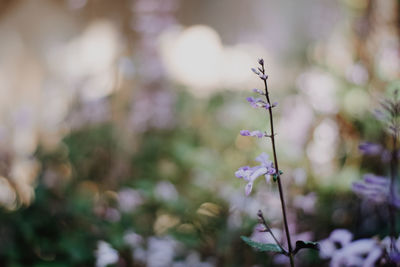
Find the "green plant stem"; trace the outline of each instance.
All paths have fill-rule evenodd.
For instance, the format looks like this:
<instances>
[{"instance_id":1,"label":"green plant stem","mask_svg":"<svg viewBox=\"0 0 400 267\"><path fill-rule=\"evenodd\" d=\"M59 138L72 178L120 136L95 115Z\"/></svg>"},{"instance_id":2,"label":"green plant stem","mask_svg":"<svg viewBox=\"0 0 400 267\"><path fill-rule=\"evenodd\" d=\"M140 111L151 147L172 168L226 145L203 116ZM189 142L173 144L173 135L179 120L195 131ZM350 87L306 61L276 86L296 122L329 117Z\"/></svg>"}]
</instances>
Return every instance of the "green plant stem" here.
<instances>
[{"instance_id":1,"label":"green plant stem","mask_svg":"<svg viewBox=\"0 0 400 267\"><path fill-rule=\"evenodd\" d=\"M276 170L278 187L279 191L280 199L281 204L285 230L287 239L288 247L288 256L290 260L290 267L294 267L293 249L292 247L289 229L288 227L286 211L286 206L284 198L283 191L278 164L276 149L275 144L275 135L273 122L272 107L271 100L270 102L268 88L266 79L263 79L265 88L265 95L268 105L269 103L269 107L268 109L270 122L271 134L270 136L272 145L274 162L274 166ZM265 76L265 69L263 64L262 67L262 72Z\"/></svg>"}]
</instances>

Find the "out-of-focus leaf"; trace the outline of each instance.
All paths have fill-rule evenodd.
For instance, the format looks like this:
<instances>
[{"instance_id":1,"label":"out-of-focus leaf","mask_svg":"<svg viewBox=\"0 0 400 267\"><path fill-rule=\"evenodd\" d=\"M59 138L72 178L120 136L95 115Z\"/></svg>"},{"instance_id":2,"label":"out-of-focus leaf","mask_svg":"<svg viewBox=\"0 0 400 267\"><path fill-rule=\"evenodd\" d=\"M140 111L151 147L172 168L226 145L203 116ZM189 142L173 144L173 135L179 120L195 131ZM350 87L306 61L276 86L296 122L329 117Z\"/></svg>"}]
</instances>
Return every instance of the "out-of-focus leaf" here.
<instances>
[{"instance_id":1,"label":"out-of-focus leaf","mask_svg":"<svg viewBox=\"0 0 400 267\"><path fill-rule=\"evenodd\" d=\"M241 236L241 238L245 243L254 248L260 251L267 251L271 252L284 253L284 252L277 244L273 244L269 243L268 244L256 242L247 237L243 236Z\"/></svg>"}]
</instances>

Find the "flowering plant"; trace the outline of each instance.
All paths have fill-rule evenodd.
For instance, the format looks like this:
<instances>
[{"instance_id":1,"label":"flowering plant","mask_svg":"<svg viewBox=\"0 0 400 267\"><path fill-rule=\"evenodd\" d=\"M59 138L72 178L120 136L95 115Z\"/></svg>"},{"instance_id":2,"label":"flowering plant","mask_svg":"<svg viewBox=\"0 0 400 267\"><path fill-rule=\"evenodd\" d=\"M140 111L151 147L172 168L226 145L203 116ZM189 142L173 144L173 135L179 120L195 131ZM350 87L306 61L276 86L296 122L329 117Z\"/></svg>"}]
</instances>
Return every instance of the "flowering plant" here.
<instances>
[{"instance_id":1,"label":"flowering plant","mask_svg":"<svg viewBox=\"0 0 400 267\"><path fill-rule=\"evenodd\" d=\"M379 157L383 165L389 165L389 172L387 176L382 176L369 173L365 174L362 181L357 181L352 184L352 191L360 197L369 202L384 208L383 210L387 212L387 224L389 229L389 235L381 239L376 237L353 240L353 234L344 229L336 229L330 234L329 238L325 239L320 242L321 246L320 256L324 259L331 259L330 266L399 266L400 260L400 244L396 227L396 213L400 206L400 196L397 185L398 175L398 141L400 126L400 102L397 89L394 93L394 99L386 99L381 102L382 109L374 111L377 119L383 122L390 141L388 146L370 142L364 142L359 145L359 149L366 157Z\"/></svg>"},{"instance_id":2,"label":"flowering plant","mask_svg":"<svg viewBox=\"0 0 400 267\"><path fill-rule=\"evenodd\" d=\"M281 179L283 172L279 170L277 156L275 141L275 137L272 108L277 106L277 102L271 103L267 83L268 75L265 74L264 60L259 58L258 62L260 66L256 69L254 68L250 69L264 82L264 91L257 89L252 90L266 99L250 97L246 100L255 108L262 108L268 112L271 134L257 130L255 131L244 130L240 131L240 135L260 138L267 137L271 139L273 155L273 161L270 161L267 153L261 153L256 159L260 164L254 167L246 166L241 167L235 172L235 176L248 182L245 187L245 194L249 196L253 188L254 180L263 175L268 183L273 176L273 181L278 184L279 193L287 242L287 248L283 247L278 240L264 218L263 214L260 209L257 214L260 225L258 232L268 232L272 237L275 243L263 243L257 242L247 237L242 236L242 239L250 246L260 251L266 251L279 253L288 257L290 261L290 265L294 267L294 257L298 251L304 248L319 249L319 245L314 242L308 242L300 240L296 241L296 246L293 248L287 220L287 214Z\"/></svg>"}]
</instances>

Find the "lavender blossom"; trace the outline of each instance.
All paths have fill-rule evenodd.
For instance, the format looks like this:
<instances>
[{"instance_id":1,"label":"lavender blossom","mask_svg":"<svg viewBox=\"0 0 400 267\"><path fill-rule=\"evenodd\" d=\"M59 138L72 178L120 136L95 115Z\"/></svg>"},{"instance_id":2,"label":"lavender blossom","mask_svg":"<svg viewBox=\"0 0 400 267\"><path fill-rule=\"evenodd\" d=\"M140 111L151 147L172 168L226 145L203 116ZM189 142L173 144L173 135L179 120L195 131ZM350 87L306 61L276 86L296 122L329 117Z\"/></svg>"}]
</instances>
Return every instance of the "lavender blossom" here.
<instances>
[{"instance_id":1,"label":"lavender blossom","mask_svg":"<svg viewBox=\"0 0 400 267\"><path fill-rule=\"evenodd\" d=\"M392 241L390 235L381 240L374 238L366 238L357 240L353 240L353 234L345 229L336 229L330 234L329 238L320 241L320 257L324 259L330 259L330 266L334 267L347 266L358 266L367 267L380 266L385 263L394 264L396 265L384 265L387 266L397 266L400 259L398 252L391 252ZM400 238L397 238L394 243L395 251L400 251Z\"/></svg>"},{"instance_id":2,"label":"lavender blossom","mask_svg":"<svg viewBox=\"0 0 400 267\"><path fill-rule=\"evenodd\" d=\"M257 70L255 68L251 68L251 69L256 75L260 75L261 73Z\"/></svg>"},{"instance_id":3,"label":"lavender blossom","mask_svg":"<svg viewBox=\"0 0 400 267\"><path fill-rule=\"evenodd\" d=\"M383 148L380 144L377 144L368 142L364 142L359 145L359 149L364 155L373 156L378 155L382 153L384 149Z\"/></svg>"},{"instance_id":4,"label":"lavender blossom","mask_svg":"<svg viewBox=\"0 0 400 267\"><path fill-rule=\"evenodd\" d=\"M260 164L260 165L252 167L246 166L241 167L235 172L235 176L239 178L241 178L248 182L245 188L246 197L247 196L251 193L253 186L254 182L259 176L264 175L265 178L268 183L270 180L270 176L276 173L276 171L273 165L272 161L270 161L268 155L265 153L261 153L255 160L261 163Z\"/></svg>"},{"instance_id":5,"label":"lavender blossom","mask_svg":"<svg viewBox=\"0 0 400 267\"><path fill-rule=\"evenodd\" d=\"M262 107L266 109L267 109L271 106L263 100L259 98L249 97L245 99L250 103L253 108L257 108Z\"/></svg>"},{"instance_id":6,"label":"lavender blossom","mask_svg":"<svg viewBox=\"0 0 400 267\"><path fill-rule=\"evenodd\" d=\"M255 87L252 91L261 95L264 95L264 92L261 90L256 88Z\"/></svg>"},{"instance_id":7,"label":"lavender blossom","mask_svg":"<svg viewBox=\"0 0 400 267\"><path fill-rule=\"evenodd\" d=\"M266 134L258 130L254 131L245 130L241 130L240 133L240 135L245 136L249 136L254 137L261 138L265 136L266 136Z\"/></svg>"},{"instance_id":8,"label":"lavender blossom","mask_svg":"<svg viewBox=\"0 0 400 267\"><path fill-rule=\"evenodd\" d=\"M388 254L389 258L393 263L398 264L400 263L400 252L399 254L400 248L400 237L396 239L393 245L394 245L395 250L391 252L392 241L393 241L391 237L390 236L386 236L383 240L382 238L381 244L386 251L389 252ZM396 266L398 266L397 264Z\"/></svg>"},{"instance_id":9,"label":"lavender blossom","mask_svg":"<svg viewBox=\"0 0 400 267\"><path fill-rule=\"evenodd\" d=\"M383 162L390 163L390 178L379 177L371 174L364 176L364 182L355 182L352 187L353 191L359 195L373 202L386 205L389 212L389 218L388 222L390 235L390 251L388 251L388 255L397 255L398 251L395 247L395 238L397 237L396 224L396 209L400 208L400 197L397 189L398 171L398 160L399 156L398 143L398 138L400 130L400 103L398 91L395 90L393 99L384 99L381 103L381 111L376 111L377 119L383 119L386 125L386 129L390 136L392 143L392 147L390 151L386 150L380 144L365 143L360 145L360 150L369 155L380 155Z\"/></svg>"},{"instance_id":10,"label":"lavender blossom","mask_svg":"<svg viewBox=\"0 0 400 267\"><path fill-rule=\"evenodd\" d=\"M390 202L390 190L389 188L390 180L387 178L370 174L366 174L363 181L358 181L353 183L352 188L353 192L360 196L373 202L377 204L390 203L396 207L400 209L400 197L397 192Z\"/></svg>"},{"instance_id":11,"label":"lavender blossom","mask_svg":"<svg viewBox=\"0 0 400 267\"><path fill-rule=\"evenodd\" d=\"M379 109L375 109L373 113L373 114L377 120L384 121L386 118L385 114L380 110Z\"/></svg>"},{"instance_id":12,"label":"lavender blossom","mask_svg":"<svg viewBox=\"0 0 400 267\"><path fill-rule=\"evenodd\" d=\"M345 229L336 229L330 234L329 238L321 241L320 244L321 249L320 254L321 258L327 259L331 259L330 266L334 267L345 266L364 266L373 267L382 255L382 248L376 240L372 239L361 239L352 242L353 234Z\"/></svg>"},{"instance_id":13,"label":"lavender blossom","mask_svg":"<svg viewBox=\"0 0 400 267\"><path fill-rule=\"evenodd\" d=\"M271 141L273 157L273 162L269 160L267 154L263 153L255 159L260 162L260 165L253 167L245 166L238 169L235 174L237 178L242 178L248 182L245 188L245 192L247 196L251 193L254 181L260 176L264 175L268 183L272 174L274 176L274 181L277 181L279 193L286 236L287 242L287 250L280 245L275 237L274 240L276 246L268 247L267 251L273 251L282 253L286 257L288 257L291 267L294 267L294 255L302 248L318 249L318 244L307 244L300 240L296 242L296 243L296 247L293 251L287 217L286 208L281 179L282 172L276 170L279 170L277 156L275 141L275 137L272 108L278 104L276 103L271 104L271 100L269 95L267 82L268 76L265 69L263 59L259 59L258 62L260 66L256 69L254 68L250 69L263 80L265 91L263 92L258 89L254 89L253 91L264 96L265 100L258 98L248 97L247 100L254 108L260 107L264 108L267 112L269 119L271 134L267 136L270 137ZM247 130L240 131L242 136L256 136L260 138L267 135L259 131L255 131L251 132ZM251 246L255 245L246 237L242 237L243 241ZM258 215L264 225L268 228L260 210ZM271 235L273 236L272 232L270 231Z\"/></svg>"}]
</instances>

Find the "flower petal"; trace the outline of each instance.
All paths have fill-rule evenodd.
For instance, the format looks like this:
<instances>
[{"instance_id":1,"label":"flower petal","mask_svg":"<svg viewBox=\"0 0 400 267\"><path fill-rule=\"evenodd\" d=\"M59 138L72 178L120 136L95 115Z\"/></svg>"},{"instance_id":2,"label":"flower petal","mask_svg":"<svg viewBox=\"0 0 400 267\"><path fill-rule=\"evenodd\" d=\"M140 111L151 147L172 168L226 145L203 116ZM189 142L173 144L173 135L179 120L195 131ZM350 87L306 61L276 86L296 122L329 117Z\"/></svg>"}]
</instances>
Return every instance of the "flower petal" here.
<instances>
[{"instance_id":1,"label":"flower petal","mask_svg":"<svg viewBox=\"0 0 400 267\"><path fill-rule=\"evenodd\" d=\"M267 173L268 169L264 167L258 167L256 170L255 169L251 175L250 174L249 181L253 181L258 178L258 177Z\"/></svg>"},{"instance_id":2,"label":"flower petal","mask_svg":"<svg viewBox=\"0 0 400 267\"><path fill-rule=\"evenodd\" d=\"M247 184L245 188L245 193L247 197L250 193L251 193L253 185L253 182L251 181L248 183Z\"/></svg>"}]
</instances>

